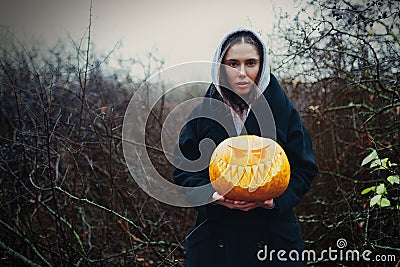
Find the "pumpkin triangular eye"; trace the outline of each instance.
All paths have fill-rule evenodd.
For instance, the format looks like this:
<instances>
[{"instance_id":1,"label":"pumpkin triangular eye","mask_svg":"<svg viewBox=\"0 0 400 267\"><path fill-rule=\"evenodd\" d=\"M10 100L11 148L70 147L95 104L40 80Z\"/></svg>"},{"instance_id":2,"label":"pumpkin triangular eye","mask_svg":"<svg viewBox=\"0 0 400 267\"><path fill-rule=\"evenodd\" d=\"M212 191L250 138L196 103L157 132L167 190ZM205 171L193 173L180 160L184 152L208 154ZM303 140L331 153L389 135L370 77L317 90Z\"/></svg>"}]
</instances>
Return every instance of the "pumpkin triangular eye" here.
<instances>
[{"instance_id":1,"label":"pumpkin triangular eye","mask_svg":"<svg viewBox=\"0 0 400 267\"><path fill-rule=\"evenodd\" d=\"M237 150L246 151L247 153L247 149L243 148L241 148L231 145L228 144L227 146L232 149Z\"/></svg>"},{"instance_id":2,"label":"pumpkin triangular eye","mask_svg":"<svg viewBox=\"0 0 400 267\"><path fill-rule=\"evenodd\" d=\"M242 158L248 155L248 149L244 149L235 147L231 145L226 145L233 150L233 156L236 158ZM252 156L253 156L259 159L264 157L266 152L266 149L271 146L270 145L266 145L265 147L252 150L251 151Z\"/></svg>"},{"instance_id":3,"label":"pumpkin triangular eye","mask_svg":"<svg viewBox=\"0 0 400 267\"><path fill-rule=\"evenodd\" d=\"M259 149L260 148L254 149L253 150L252 148L251 153L255 154L257 153L261 153L267 149L267 148L271 146L272 145L266 145L266 146Z\"/></svg>"},{"instance_id":4,"label":"pumpkin triangular eye","mask_svg":"<svg viewBox=\"0 0 400 267\"><path fill-rule=\"evenodd\" d=\"M258 153L266 149L272 145L266 145L262 147L260 147L262 148L258 147L254 149L251 149L251 152L254 153ZM238 146L228 144L227 146L233 149L237 150L248 151L248 148L246 147L236 147Z\"/></svg>"},{"instance_id":5,"label":"pumpkin triangular eye","mask_svg":"<svg viewBox=\"0 0 400 267\"><path fill-rule=\"evenodd\" d=\"M247 149L242 149L238 148L228 145L228 147L230 147L233 151L233 156L236 158L242 158L246 156L247 154Z\"/></svg>"}]
</instances>

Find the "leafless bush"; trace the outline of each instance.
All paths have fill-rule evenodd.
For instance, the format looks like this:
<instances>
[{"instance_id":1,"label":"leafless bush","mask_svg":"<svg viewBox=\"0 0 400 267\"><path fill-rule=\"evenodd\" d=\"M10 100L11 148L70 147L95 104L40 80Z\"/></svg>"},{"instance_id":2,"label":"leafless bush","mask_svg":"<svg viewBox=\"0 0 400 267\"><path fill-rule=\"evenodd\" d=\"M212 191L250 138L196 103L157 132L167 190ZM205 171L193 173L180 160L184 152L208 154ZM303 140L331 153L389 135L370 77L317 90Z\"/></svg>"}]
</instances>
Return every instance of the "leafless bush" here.
<instances>
[{"instance_id":1,"label":"leafless bush","mask_svg":"<svg viewBox=\"0 0 400 267\"><path fill-rule=\"evenodd\" d=\"M140 84L128 75L107 75L102 72L102 59L95 58L90 52L90 30L86 47L81 43L75 46L74 54L69 54L61 42L55 47L47 51L27 48L9 33L3 35L0 58L1 76L0 99L1 103L0 118L0 195L1 199L0 218L0 263L4 265L87 266L91 265L158 266L181 265L183 256L183 235L191 221L185 221L192 211L177 209L160 203L147 196L136 184L129 173L123 157L121 133L124 114L130 98ZM144 68L145 74L152 74L143 62L134 61Z\"/></svg>"},{"instance_id":2,"label":"leafless bush","mask_svg":"<svg viewBox=\"0 0 400 267\"><path fill-rule=\"evenodd\" d=\"M283 14L271 42L280 45L282 53L276 53L274 58L280 58L275 71L286 81L285 86L290 96L298 106L312 134L320 170L320 174L302 205L297 208L303 227L307 248L322 249L336 246L335 242L339 238L346 238L349 243L348 249L371 250L375 253L399 255L400 239L399 184L390 185L385 178L391 174L399 174L399 168L386 169L371 173L369 169L361 166L362 159L369 154L370 147L376 149L381 157L387 157L393 162L399 163L400 147L400 96L399 91L400 37L400 4L396 1L372 1L360 2L341 0L343 1L314 1L307 3L294 19ZM391 207L369 207L369 196L360 194L364 188L386 182L391 203ZM382 262L375 266L383 266Z\"/></svg>"}]
</instances>

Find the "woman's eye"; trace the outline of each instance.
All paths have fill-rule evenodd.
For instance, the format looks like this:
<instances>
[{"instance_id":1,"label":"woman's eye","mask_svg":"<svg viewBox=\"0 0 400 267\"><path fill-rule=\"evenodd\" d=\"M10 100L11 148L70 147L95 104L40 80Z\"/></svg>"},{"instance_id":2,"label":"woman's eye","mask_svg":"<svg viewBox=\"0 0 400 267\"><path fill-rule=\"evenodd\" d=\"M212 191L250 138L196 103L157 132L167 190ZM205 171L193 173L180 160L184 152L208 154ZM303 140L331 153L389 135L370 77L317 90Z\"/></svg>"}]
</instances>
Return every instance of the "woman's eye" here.
<instances>
[{"instance_id":1,"label":"woman's eye","mask_svg":"<svg viewBox=\"0 0 400 267\"><path fill-rule=\"evenodd\" d=\"M238 63L234 62L230 62L228 65L231 67L237 67L238 65Z\"/></svg>"},{"instance_id":2,"label":"woman's eye","mask_svg":"<svg viewBox=\"0 0 400 267\"><path fill-rule=\"evenodd\" d=\"M253 66L257 63L254 61L250 61L246 63L248 64L246 65L251 66Z\"/></svg>"}]
</instances>

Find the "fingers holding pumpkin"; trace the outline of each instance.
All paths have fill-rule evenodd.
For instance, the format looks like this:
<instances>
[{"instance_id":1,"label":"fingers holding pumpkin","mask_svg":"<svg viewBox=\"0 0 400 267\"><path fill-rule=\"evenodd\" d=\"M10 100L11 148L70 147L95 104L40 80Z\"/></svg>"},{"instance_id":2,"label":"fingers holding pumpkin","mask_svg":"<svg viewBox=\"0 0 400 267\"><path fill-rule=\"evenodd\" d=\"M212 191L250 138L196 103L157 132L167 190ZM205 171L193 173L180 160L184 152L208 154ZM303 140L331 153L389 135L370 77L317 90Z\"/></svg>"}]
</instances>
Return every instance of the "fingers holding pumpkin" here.
<instances>
[{"instance_id":1,"label":"fingers holding pumpkin","mask_svg":"<svg viewBox=\"0 0 400 267\"><path fill-rule=\"evenodd\" d=\"M242 201L229 199L222 196L215 192L212 196L213 200L215 200L215 203L225 206L231 209L238 209L244 211L248 211L255 208L259 206L259 203L253 202Z\"/></svg>"},{"instance_id":2,"label":"fingers holding pumpkin","mask_svg":"<svg viewBox=\"0 0 400 267\"><path fill-rule=\"evenodd\" d=\"M272 209L276 206L275 205L274 199L268 199L270 200L266 200L262 202L258 202L258 206L261 207L268 209Z\"/></svg>"},{"instance_id":3,"label":"fingers holding pumpkin","mask_svg":"<svg viewBox=\"0 0 400 267\"><path fill-rule=\"evenodd\" d=\"M212 199L215 201L225 201L225 197L221 195L217 192L214 192L212 196Z\"/></svg>"},{"instance_id":4,"label":"fingers holding pumpkin","mask_svg":"<svg viewBox=\"0 0 400 267\"><path fill-rule=\"evenodd\" d=\"M244 211L248 211L253 209L257 207L258 207L257 203L251 202L244 202L246 203L241 202L237 203L239 202L234 203L223 201L225 202L219 202L219 204L220 204L227 207L231 209L238 209Z\"/></svg>"}]
</instances>

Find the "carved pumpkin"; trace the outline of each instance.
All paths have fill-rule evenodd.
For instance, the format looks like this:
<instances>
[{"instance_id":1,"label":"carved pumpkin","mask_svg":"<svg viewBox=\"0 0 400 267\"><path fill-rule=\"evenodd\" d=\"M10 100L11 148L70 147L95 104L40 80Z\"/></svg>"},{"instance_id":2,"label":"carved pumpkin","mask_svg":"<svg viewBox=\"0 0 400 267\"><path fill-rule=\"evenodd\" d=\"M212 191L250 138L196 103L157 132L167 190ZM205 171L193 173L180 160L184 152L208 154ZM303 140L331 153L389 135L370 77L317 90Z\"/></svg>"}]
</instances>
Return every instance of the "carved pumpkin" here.
<instances>
[{"instance_id":1,"label":"carved pumpkin","mask_svg":"<svg viewBox=\"0 0 400 267\"><path fill-rule=\"evenodd\" d=\"M286 154L279 144L271 139L260 137L253 135L244 135L226 139L217 146L212 155L209 167L210 180L214 189L221 195L223 195L229 199L249 201L262 201L278 197L285 191L288 185L290 177L290 166Z\"/></svg>"}]
</instances>

